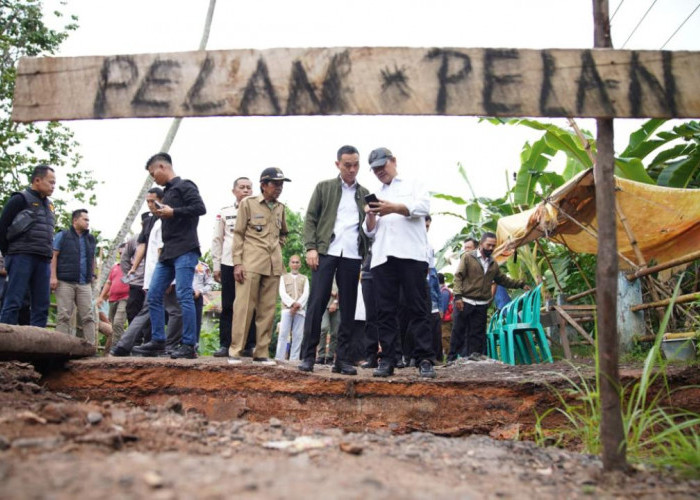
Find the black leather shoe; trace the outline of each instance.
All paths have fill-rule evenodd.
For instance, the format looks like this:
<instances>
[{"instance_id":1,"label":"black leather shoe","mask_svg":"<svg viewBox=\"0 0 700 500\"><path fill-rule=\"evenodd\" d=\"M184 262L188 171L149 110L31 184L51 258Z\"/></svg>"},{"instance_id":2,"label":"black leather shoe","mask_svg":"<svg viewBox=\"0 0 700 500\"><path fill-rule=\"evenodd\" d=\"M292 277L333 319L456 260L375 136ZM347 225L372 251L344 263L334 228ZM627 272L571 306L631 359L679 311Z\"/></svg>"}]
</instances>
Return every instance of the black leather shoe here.
<instances>
[{"instance_id":1,"label":"black leather shoe","mask_svg":"<svg viewBox=\"0 0 700 500\"><path fill-rule=\"evenodd\" d=\"M170 357L173 359L195 359L197 356L193 346L184 344L182 344L171 352Z\"/></svg>"},{"instance_id":2,"label":"black leather shoe","mask_svg":"<svg viewBox=\"0 0 700 500\"><path fill-rule=\"evenodd\" d=\"M311 357L310 359L306 359L301 362L298 366L298 370L306 372L313 372L314 365L314 361Z\"/></svg>"},{"instance_id":3,"label":"black leather shoe","mask_svg":"<svg viewBox=\"0 0 700 500\"><path fill-rule=\"evenodd\" d=\"M332 367L332 373L338 373L346 375L357 375L357 369L351 364L347 362L341 361L337 361Z\"/></svg>"},{"instance_id":4,"label":"black leather shoe","mask_svg":"<svg viewBox=\"0 0 700 500\"><path fill-rule=\"evenodd\" d=\"M147 343L140 346L133 347L132 352L135 354L140 355L146 357L153 357L158 356L164 354L165 350L165 341L158 341L152 340Z\"/></svg>"},{"instance_id":5,"label":"black leather shoe","mask_svg":"<svg viewBox=\"0 0 700 500\"><path fill-rule=\"evenodd\" d=\"M315 361L315 364L325 364L325 362L326 358L322 357L317 357Z\"/></svg>"},{"instance_id":6,"label":"black leather shoe","mask_svg":"<svg viewBox=\"0 0 700 500\"><path fill-rule=\"evenodd\" d=\"M378 362L376 357L370 357L364 362L359 366L364 369L368 369L377 368L378 366Z\"/></svg>"},{"instance_id":7,"label":"black leather shoe","mask_svg":"<svg viewBox=\"0 0 700 500\"><path fill-rule=\"evenodd\" d=\"M229 351L229 347L225 347L221 346L219 350L215 351L212 355L215 357L228 357Z\"/></svg>"},{"instance_id":8,"label":"black leather shoe","mask_svg":"<svg viewBox=\"0 0 700 500\"><path fill-rule=\"evenodd\" d=\"M373 377L388 377L394 374L394 367L392 363L387 360L382 359L378 361L378 366L373 373Z\"/></svg>"},{"instance_id":9,"label":"black leather shoe","mask_svg":"<svg viewBox=\"0 0 700 500\"><path fill-rule=\"evenodd\" d=\"M418 369L419 371L419 376L425 378L436 378L436 373L432 364L429 360L424 360L420 362Z\"/></svg>"},{"instance_id":10,"label":"black leather shoe","mask_svg":"<svg viewBox=\"0 0 700 500\"><path fill-rule=\"evenodd\" d=\"M401 358L396 362L395 367L397 369L403 369L407 366L403 358Z\"/></svg>"},{"instance_id":11,"label":"black leather shoe","mask_svg":"<svg viewBox=\"0 0 700 500\"><path fill-rule=\"evenodd\" d=\"M241 357L245 357L252 358L253 356L253 349L243 349L245 350L241 351Z\"/></svg>"},{"instance_id":12,"label":"black leather shoe","mask_svg":"<svg viewBox=\"0 0 700 500\"><path fill-rule=\"evenodd\" d=\"M128 351L125 349L119 346L114 346L110 351L110 356L119 357L126 357L131 355L130 351Z\"/></svg>"}]
</instances>

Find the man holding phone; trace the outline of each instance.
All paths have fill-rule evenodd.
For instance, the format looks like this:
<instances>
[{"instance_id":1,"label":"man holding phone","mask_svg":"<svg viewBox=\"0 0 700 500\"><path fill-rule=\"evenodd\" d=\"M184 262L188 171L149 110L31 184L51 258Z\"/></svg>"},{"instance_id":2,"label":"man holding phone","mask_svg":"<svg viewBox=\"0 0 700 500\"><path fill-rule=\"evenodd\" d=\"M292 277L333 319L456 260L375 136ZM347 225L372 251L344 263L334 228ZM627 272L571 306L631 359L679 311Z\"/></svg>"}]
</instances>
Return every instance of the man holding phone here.
<instances>
[{"instance_id":1,"label":"man holding phone","mask_svg":"<svg viewBox=\"0 0 700 500\"><path fill-rule=\"evenodd\" d=\"M397 314L398 310L397 297L402 289L409 318L408 329L414 333L414 348L412 353L403 353L415 358L421 378L435 378L436 374L434 369L435 355L428 318L430 314L426 283L428 268L428 245L425 218L429 215L430 203L428 193L419 182L398 176L396 158L388 148L376 148L369 156L370 167L382 185L378 200L370 202L366 208L367 214L363 228L368 236L373 238L371 272L376 284L375 291L379 340L382 352L374 377L387 377L393 374L395 363L395 346L398 333Z\"/></svg>"},{"instance_id":2,"label":"man holding phone","mask_svg":"<svg viewBox=\"0 0 700 500\"><path fill-rule=\"evenodd\" d=\"M305 218L304 239L307 252L306 261L312 271L311 289L308 304L301 351L302 362L298 367L300 371L312 372L316 356L316 351L320 338L322 318L330 295L334 276L337 284L341 319L337 340L336 357L332 372L355 376L357 372L352 362L350 352L361 261L367 250L367 239L361 229L364 218L364 198L370 192L356 182L356 178L359 168L359 152L354 146L345 145L338 150L336 165L339 173L337 177L318 183L310 200Z\"/></svg>"}]
</instances>

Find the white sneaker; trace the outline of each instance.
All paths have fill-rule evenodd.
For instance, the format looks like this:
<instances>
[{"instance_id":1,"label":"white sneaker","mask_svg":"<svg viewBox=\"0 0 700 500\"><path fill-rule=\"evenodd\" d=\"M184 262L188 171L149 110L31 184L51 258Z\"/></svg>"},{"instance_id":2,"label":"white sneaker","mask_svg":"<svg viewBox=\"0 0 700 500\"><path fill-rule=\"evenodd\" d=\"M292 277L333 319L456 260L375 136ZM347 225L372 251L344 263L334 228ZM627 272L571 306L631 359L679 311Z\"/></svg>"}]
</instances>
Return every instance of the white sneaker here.
<instances>
[{"instance_id":1,"label":"white sneaker","mask_svg":"<svg viewBox=\"0 0 700 500\"><path fill-rule=\"evenodd\" d=\"M228 364L231 365L237 365L242 364L242 360L240 358L236 357L228 357Z\"/></svg>"},{"instance_id":2,"label":"white sneaker","mask_svg":"<svg viewBox=\"0 0 700 500\"><path fill-rule=\"evenodd\" d=\"M277 363L273 360L268 358L254 358L253 361L257 364L259 364L267 366L275 366L276 364Z\"/></svg>"}]
</instances>

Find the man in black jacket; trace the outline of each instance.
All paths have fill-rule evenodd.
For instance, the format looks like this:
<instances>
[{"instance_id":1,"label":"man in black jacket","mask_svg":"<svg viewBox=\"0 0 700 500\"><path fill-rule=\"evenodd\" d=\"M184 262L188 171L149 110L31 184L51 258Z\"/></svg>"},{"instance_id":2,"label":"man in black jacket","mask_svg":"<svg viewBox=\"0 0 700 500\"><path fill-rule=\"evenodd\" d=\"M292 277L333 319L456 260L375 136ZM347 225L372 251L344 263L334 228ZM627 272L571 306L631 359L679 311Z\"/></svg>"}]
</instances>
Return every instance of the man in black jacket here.
<instances>
[{"instance_id":1,"label":"man in black jacket","mask_svg":"<svg viewBox=\"0 0 700 500\"><path fill-rule=\"evenodd\" d=\"M0 317L0 323L17 324L19 312L28 292L30 296L31 308L31 317L30 322L31 326L46 327L50 298L50 290L49 285L53 235L55 222L54 207L49 197L53 192L56 181L54 170L45 164L35 167L31 176L31 186L21 193L14 193L6 204L0 217L0 250L5 257L5 267L8 273L7 288Z\"/></svg>"},{"instance_id":2,"label":"man in black jacket","mask_svg":"<svg viewBox=\"0 0 700 500\"><path fill-rule=\"evenodd\" d=\"M72 214L72 226L56 235L53 244L53 257L51 263L51 289L55 291L57 311L56 330L67 334L71 333L70 320L74 310L77 306L77 327L82 330L82 337L94 345L96 341L95 321L92 303L92 282L94 275L94 267L96 244L95 238L89 233L89 217L86 209L77 209Z\"/></svg>"},{"instance_id":3,"label":"man in black jacket","mask_svg":"<svg viewBox=\"0 0 700 500\"><path fill-rule=\"evenodd\" d=\"M155 213L162 221L162 235L163 245L155 271L150 283L147 299L150 305L151 333L151 341L141 346L133 348L132 352L146 356L155 356L163 353L165 349L164 310L164 299L166 291L174 277L176 297L181 308L183 325L182 344L171 353L171 358L195 359L196 329L196 318L192 284L195 267L201 254L197 233L197 227L200 216L206 214L206 209L197 187L192 181L182 179L174 173L171 156L166 153L157 153L146 162L146 169L157 184L164 187L164 195L161 203L156 204L157 209Z\"/></svg>"}]
</instances>

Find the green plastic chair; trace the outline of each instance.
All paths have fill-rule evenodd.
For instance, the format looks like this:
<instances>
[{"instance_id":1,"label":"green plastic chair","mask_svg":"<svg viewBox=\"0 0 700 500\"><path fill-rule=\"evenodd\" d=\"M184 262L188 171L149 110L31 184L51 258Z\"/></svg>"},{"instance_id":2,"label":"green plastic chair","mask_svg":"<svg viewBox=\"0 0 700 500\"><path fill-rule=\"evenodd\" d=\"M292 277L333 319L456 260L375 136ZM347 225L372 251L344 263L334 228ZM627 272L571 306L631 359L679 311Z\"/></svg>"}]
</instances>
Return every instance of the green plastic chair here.
<instances>
[{"instance_id":1,"label":"green plastic chair","mask_svg":"<svg viewBox=\"0 0 700 500\"><path fill-rule=\"evenodd\" d=\"M541 324L540 318L541 290L541 284L534 289L520 297L518 311L510 314L504 327L508 353L506 362L512 365L516 365L516 345L518 354L522 361L529 364L533 359L537 362L553 362L547 339Z\"/></svg>"}]
</instances>

